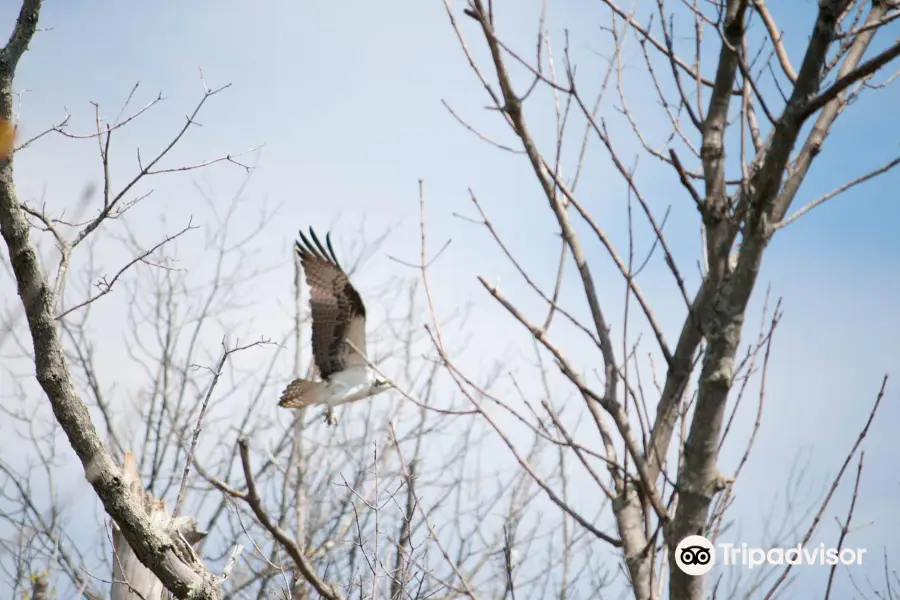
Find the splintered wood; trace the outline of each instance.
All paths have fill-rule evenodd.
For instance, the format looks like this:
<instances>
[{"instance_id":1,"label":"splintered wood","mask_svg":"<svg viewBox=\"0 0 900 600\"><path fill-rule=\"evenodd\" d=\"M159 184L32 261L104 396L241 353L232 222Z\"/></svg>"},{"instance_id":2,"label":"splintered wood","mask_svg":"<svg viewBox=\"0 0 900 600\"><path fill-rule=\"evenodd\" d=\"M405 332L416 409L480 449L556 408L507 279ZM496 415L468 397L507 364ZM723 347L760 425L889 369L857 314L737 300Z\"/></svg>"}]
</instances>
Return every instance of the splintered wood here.
<instances>
[{"instance_id":1,"label":"splintered wood","mask_svg":"<svg viewBox=\"0 0 900 600\"><path fill-rule=\"evenodd\" d=\"M131 548L116 524L113 522L113 579L110 600L162 600L165 589L162 584L149 569L142 564ZM170 535L182 537L188 544L194 544L205 537L205 532L199 531L195 518L182 516L172 520L165 506L165 501L156 499L143 488L134 455L126 451L122 468L125 483L137 497L141 499L144 509L155 529L167 531Z\"/></svg>"}]
</instances>

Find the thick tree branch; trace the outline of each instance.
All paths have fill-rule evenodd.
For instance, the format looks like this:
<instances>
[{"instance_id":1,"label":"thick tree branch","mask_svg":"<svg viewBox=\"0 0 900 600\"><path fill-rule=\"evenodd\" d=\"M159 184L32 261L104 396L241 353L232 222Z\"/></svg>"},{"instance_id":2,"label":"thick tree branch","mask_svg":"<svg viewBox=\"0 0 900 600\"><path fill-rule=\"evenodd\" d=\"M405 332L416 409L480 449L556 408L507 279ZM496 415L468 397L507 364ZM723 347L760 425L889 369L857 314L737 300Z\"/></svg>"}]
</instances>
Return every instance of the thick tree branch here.
<instances>
[{"instance_id":1,"label":"thick tree branch","mask_svg":"<svg viewBox=\"0 0 900 600\"><path fill-rule=\"evenodd\" d=\"M762 19L770 38L775 52L783 71L792 84L796 81L797 75L791 63L783 42L783 35L764 0L755 0L753 6Z\"/></svg>"},{"instance_id":2,"label":"thick tree branch","mask_svg":"<svg viewBox=\"0 0 900 600\"><path fill-rule=\"evenodd\" d=\"M14 28L7 43L0 55L0 77L13 77L19 60L26 50L37 29L42 0L24 0ZM2 107L4 117L8 119L13 115L7 112L7 107Z\"/></svg>"},{"instance_id":3,"label":"thick tree branch","mask_svg":"<svg viewBox=\"0 0 900 600\"><path fill-rule=\"evenodd\" d=\"M846 8L847 0L820 3L818 18L791 97L775 128L758 170L751 178L751 207L737 264L732 275L719 286L713 312L704 323L707 347L699 382L696 406L684 450L684 461L677 480L678 504L671 528L667 532L667 542L672 552L681 538L704 532L713 496L722 489L722 479L717 467L718 445L721 435L727 398L733 382L735 357L740 340L746 307L755 285L764 252L772 233L769 218L783 216L779 202L782 177L802 123L801 112L807 98L817 91L837 20ZM703 596L704 578L686 575L678 569L672 569L669 592L673 600L688 600Z\"/></svg>"},{"instance_id":4,"label":"thick tree branch","mask_svg":"<svg viewBox=\"0 0 900 600\"><path fill-rule=\"evenodd\" d=\"M873 74L887 64L900 55L900 40L886 50L838 78L831 86L810 101L801 113L801 118L805 119L813 114L839 95L854 83ZM868 32L875 33L874 29L867 29L864 33ZM879 16L877 21L882 20ZM873 9L873 14L877 9Z\"/></svg>"},{"instance_id":5,"label":"thick tree branch","mask_svg":"<svg viewBox=\"0 0 900 600\"><path fill-rule=\"evenodd\" d=\"M85 404L75 390L58 331L54 312L55 296L41 270L36 249L29 239L29 225L17 199L13 178L13 157L0 161L0 232L6 244L33 342L36 377L51 404L53 412L84 467L86 476L103 504L140 560L179 598L194 600L219 600L220 586L216 577L205 568L187 544L172 539L164 532L152 526L138 499L129 489L122 473L104 447ZM0 117L9 120L12 116L13 81L17 64L36 30L41 4L40 0L25 0L8 44L0 53Z\"/></svg>"},{"instance_id":6,"label":"thick tree branch","mask_svg":"<svg viewBox=\"0 0 900 600\"><path fill-rule=\"evenodd\" d=\"M774 223L783 220L808 172L813 160L819 153L828 133L848 100L839 93L824 105L800 151L794 159L793 166L777 197L772 203L770 223ZM869 28L854 39L838 72L838 82L856 72L859 64L878 30ZM889 11L889 6L884 2L874 3L866 19L866 25L880 22ZM780 171L777 176L779 180L787 165L786 155ZM805 97L795 94L794 104L802 103ZM847 3L841 2L841 8L845 8Z\"/></svg>"},{"instance_id":7,"label":"thick tree branch","mask_svg":"<svg viewBox=\"0 0 900 600\"><path fill-rule=\"evenodd\" d=\"M746 4L745 0L730 0L726 8L724 29L715 83L704 123L701 149L705 186L702 215L707 234L707 274L691 305L689 314L680 334L672 364L669 369L651 433L649 464L651 477L657 477L665 460L674 430L679 405L692 369L693 357L703 337L702 326L716 289L725 274L729 255L736 231L733 221L729 219L729 201L726 190L724 140L732 89L740 57L735 49L740 48L743 35Z\"/></svg>"}]
</instances>

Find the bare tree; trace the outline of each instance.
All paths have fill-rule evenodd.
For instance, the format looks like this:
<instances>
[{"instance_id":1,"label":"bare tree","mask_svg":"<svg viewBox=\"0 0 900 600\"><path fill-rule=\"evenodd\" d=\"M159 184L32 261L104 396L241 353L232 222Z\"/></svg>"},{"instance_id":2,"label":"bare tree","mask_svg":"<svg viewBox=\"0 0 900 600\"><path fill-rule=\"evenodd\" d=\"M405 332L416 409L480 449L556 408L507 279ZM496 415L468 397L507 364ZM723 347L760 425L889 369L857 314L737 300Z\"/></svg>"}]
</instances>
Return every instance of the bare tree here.
<instances>
[{"instance_id":1,"label":"bare tree","mask_svg":"<svg viewBox=\"0 0 900 600\"><path fill-rule=\"evenodd\" d=\"M309 328L299 265L258 261L258 239L278 239L271 210L247 201L253 152L172 165L168 153L188 136L201 109L227 89L204 86L197 106L160 152L118 172L110 159L111 138L163 100L159 95L137 109L137 85L113 120L95 105L96 130L75 134L64 120L31 139L19 140L0 160L0 228L10 257L3 286L15 282L19 301L4 306L0 336L4 424L22 443L0 461L0 574L11 590L42 598L54 587L66 597L104 598L107 586L126 598L162 593L160 583L177 598L495 598L596 597L609 592L619 574L608 556L621 557L631 595L641 599L706 597L705 582L670 567L672 553L683 536L700 532L713 540L731 525L725 516L760 423L770 352L782 315L779 301L767 301L756 338L741 352L741 333L766 246L775 232L828 199L895 166L892 160L789 214L790 205L834 121L863 90L878 89L881 69L899 52L897 44L864 61L871 40L898 14L893 3L822 2L799 72L793 69L778 25L763 2L654 4L663 26L605 0L613 51L599 94L613 84L622 116L646 153L671 169L702 226L701 277L695 289L664 235L666 216L655 215L629 158L619 152L599 111L601 97L584 98L566 45L556 59L542 19L534 63L497 34L493 5L472 0L461 14L446 4L450 21L477 76L517 142L497 143L452 112L466 127L503 150L523 155L533 170L560 234L559 267L549 290L516 258L473 189L474 222L493 238L547 309L536 319L484 277L484 288L532 337L533 370L510 378L500 363L474 375L457 366L466 349L466 310L441 311L430 287L428 245L424 188L419 199L422 246L418 262L393 261L416 275L360 284L369 308L371 363L397 386L390 399L345 407L338 428L324 428L315 411L277 412L274 399L286 381L313 368L303 343ZM74 205L51 206L18 197L13 180L14 156L39 144L46 134L95 145L103 178ZM204 217L165 225L151 242L131 218L131 209L153 201L147 179L207 172L209 167L247 173L231 198L220 198L220 185L197 181L194 194L205 208ZM621 253L577 192L588 143L598 139L627 189L628 254ZM623 52L629 37L635 39L672 129L658 147L627 104ZM637 280L646 264L662 253L685 313L677 342L668 340ZM0 62L0 119L14 123L14 70L36 31L41 1L25 0ZM617 345L585 249L587 236L602 244L623 280L625 316ZM867 420L824 498L806 506L812 526L785 525L773 534L809 540L862 444L886 388L883 381ZM736 418L737 405L756 395L757 419L735 472L720 474L717 460ZM89 534L70 512L72 448L99 503ZM543 151L522 107L542 91L549 93L556 122L552 147ZM776 594L792 576L788 569L740 585L717 582L713 595ZM339 249L354 275L385 238L361 231L356 244ZM244 322L263 285L285 299L272 305L274 326ZM686 18L696 33L695 58L680 58L672 24ZM654 239L644 254L633 237L632 208L644 216ZM560 292L569 279L577 280L589 310L585 320ZM592 356L576 357L556 337L561 329L583 336ZM463 37L463 20L473 26L487 48L486 64ZM745 32L755 18L768 34L756 50ZM701 50L712 44L721 51L715 67L702 69ZM763 96L762 72L787 94ZM563 176L563 147L576 150L576 165ZM840 546L850 530L853 506L842 522ZM119 346L96 332L104 327L125 341ZM642 315L642 326L631 325L630 312ZM197 521L196 537L180 526ZM860 452L854 496L864 464ZM725 149L741 158L726 164ZM566 132L581 125L573 144ZM575 278L564 269L571 254Z\"/></svg>"},{"instance_id":2,"label":"bare tree","mask_svg":"<svg viewBox=\"0 0 900 600\"><path fill-rule=\"evenodd\" d=\"M189 135L201 108L229 87L209 88L201 76L202 92L197 106L157 156L137 155L137 163L125 168L109 154L113 138L164 100L160 94L134 109L141 92L135 85L114 120L95 104L96 130L84 134L70 130L68 117L31 139L19 139L1 163L0 222L10 261L3 264L19 291L19 302L4 305L0 346L4 351L3 412L10 434L23 442L14 447L5 438L0 506L3 579L11 590L45 594L47 582L64 597L102 598L161 599L163 586L178 598L346 597L411 598L487 594L502 588L503 523L529 502L529 486L519 473L482 474L484 427L432 407L461 405L464 399L443 393L439 366L423 355L430 345L419 314L424 310L415 278L395 279L365 289L370 312L372 360L406 392L392 402L348 407L336 429L322 429L319 414L301 410L289 424L274 402L288 378L310 368L303 341L309 327L298 264L264 264L255 259L261 239L271 242L274 211L247 200L246 186L252 174L252 153L228 154L191 164L168 165L166 155ZM95 146L103 178L71 206L20 199L13 184L13 157L38 145L46 135ZM248 173L232 198L219 198L216 186L197 181L195 192L206 218L161 225L159 237L147 243L147 225L130 219L134 208L153 201L146 180L218 166ZM14 123L12 74L35 30L40 3L24 3L3 58L4 122ZM260 302L259 288L283 282L285 303L275 303L280 320L271 338L244 324L247 306ZM73 516L72 448L100 504L81 503ZM385 235L368 240L363 230L342 259L352 272L376 251ZM466 313L461 309L440 322L464 328ZM478 384L489 390L498 370L492 369ZM293 267L293 282L278 278ZM503 508L510 488L515 502ZM119 323L109 317L122 307Z\"/></svg>"},{"instance_id":3,"label":"bare tree","mask_svg":"<svg viewBox=\"0 0 900 600\"><path fill-rule=\"evenodd\" d=\"M519 263L508 250L474 190L470 193L478 218L547 309L543 318L531 317L492 282L479 278L487 292L528 332L560 370L566 385L538 394L541 406L505 403L479 389L454 365L437 332L433 339L450 376L560 513L563 521L620 552L635 599L662 598L665 586L671 599L700 599L709 594L705 577L693 577L669 566L678 542L689 535L717 536L735 481L753 444L758 421L736 472L722 473L717 461L751 374L762 378L758 402L761 412L770 347L781 314L778 306L763 316L764 326L746 354L741 353L742 332L766 248L775 234L823 202L900 164L896 157L791 212L797 194L836 120L865 91L875 93L896 78L883 70L900 52L900 41L869 51L898 15L896 2L820 1L814 22L779 24L764 1L640 2L628 7L602 0L610 21L603 25L612 49L605 75L587 80L571 59L569 32L562 44L552 45L544 2L535 45L518 49L503 38L503 15L515 9L489 0L468 0L460 10L444 0L451 27L491 106L511 130L515 142L489 136L467 121L458 107L446 106L462 125L501 151L520 154L531 168L563 243L555 286L545 289L533 269ZM635 169L636 159L621 149L628 141L614 137L600 106L618 111L645 155L671 169L689 206L695 207L701 235L699 284L690 286L689 265L677 264L664 230L667 216L655 212ZM522 427L560 447L612 509L613 532L596 526L595 521L548 483L510 436ZM599 143L626 191L627 223L602 223L577 191L580 177L594 166L584 164L588 143ZM675 301L685 309L678 339L667 338L637 277L654 255L665 261L674 282ZM594 273L601 261L584 250L599 241L624 281L624 314L620 341L613 340L609 311L604 309ZM639 94L653 94L668 122L667 131L647 131L629 103L626 47L636 47L646 69ZM587 321L559 295L569 255L589 314ZM665 372L659 383L640 356L649 351L629 327L629 311L643 317L641 329L654 340L650 353ZM587 361L566 351L555 338L572 325L596 351ZM633 209L653 232L646 253L634 239ZM555 112L555 129L550 133L534 124L534 113L542 107ZM795 68L787 48L812 30ZM617 246L610 228L627 229L627 251ZM595 361L602 365L594 383L581 369ZM597 428L590 434L571 430L585 417ZM580 412L564 399L567 389L582 399ZM763 28L764 36L747 35L752 23ZM834 491L832 487L814 521L815 527ZM769 598L785 580L783 575L765 593ZM718 53L713 65L704 61L712 46ZM463 35L470 24L480 45ZM870 423L884 391L884 383L868 419ZM694 33L690 43L681 42L685 31ZM610 87L616 99L602 102ZM869 425L861 421L861 440ZM860 446L851 448L847 463Z\"/></svg>"},{"instance_id":4,"label":"bare tree","mask_svg":"<svg viewBox=\"0 0 900 600\"><path fill-rule=\"evenodd\" d=\"M102 128L98 114L96 137L107 178L103 191L102 206L95 216L82 223L71 223L76 232L72 237L59 230L68 223L51 217L39 210L34 210L18 200L13 179L14 152L0 162L0 230L6 244L22 307L31 335L36 376L51 405L55 417L81 462L88 480L125 539L143 564L149 567L165 586L179 597L220 598L218 578L206 569L195 553L164 527L150 522L139 497L130 491L120 470L103 444L86 405L73 382L57 322L66 314L60 312L60 301L73 249L82 243L108 219L119 217L142 199L132 189L146 177L172 172L159 163L193 124L191 117L168 146L154 157L140 161L135 176L118 191L110 188L108 161L109 143L114 131L125 122L116 121ZM13 83L15 71L37 28L42 3L37 0L23 3L8 43L3 49L0 70L0 117L8 123L13 119ZM54 238L60 255L54 279L42 270L31 236L28 216L37 220ZM194 117L207 99L221 91L206 89ZM101 285L100 297L116 282L114 278ZM180 167L184 171L203 165Z\"/></svg>"}]
</instances>

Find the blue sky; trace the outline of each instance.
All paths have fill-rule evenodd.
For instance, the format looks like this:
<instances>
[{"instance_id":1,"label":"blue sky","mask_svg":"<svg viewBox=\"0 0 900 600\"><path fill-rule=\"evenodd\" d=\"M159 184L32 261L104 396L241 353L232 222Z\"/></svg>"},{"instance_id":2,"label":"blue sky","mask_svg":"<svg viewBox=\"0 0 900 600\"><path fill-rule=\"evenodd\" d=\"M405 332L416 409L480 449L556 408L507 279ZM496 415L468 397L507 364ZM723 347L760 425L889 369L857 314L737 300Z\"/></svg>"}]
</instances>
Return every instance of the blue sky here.
<instances>
[{"instance_id":1,"label":"blue sky","mask_svg":"<svg viewBox=\"0 0 900 600\"><path fill-rule=\"evenodd\" d=\"M20 129L26 139L71 113L70 131L88 132L93 124L92 100L111 118L137 80L136 106L152 100L160 89L167 100L116 138L114 177L123 179L134 166L134 147L140 144L143 156L162 146L202 94L198 67L212 88L230 82L233 87L212 99L169 166L263 146L237 226L247 228L262 204L277 208L277 216L257 242L259 263L282 265L259 286L268 292L238 323L246 335L279 337L284 323L269 317L272 309L290 302L289 245L299 227L326 228L340 215L339 232L353 236L360 221L373 236L388 226L395 229L358 282L364 288L386 277L412 275L387 254L415 262L419 254L417 179L425 179L429 239L433 252L452 239L432 274L438 308L446 314L468 300L474 305L470 331L475 349L457 359L474 370L485 361L528 354L527 338L486 295L474 277L484 275L536 316L541 304L530 297L486 232L452 215L475 215L466 189L472 187L512 250L543 285L552 281L558 250L552 217L524 158L495 150L461 127L440 103L442 99L484 133L510 144L513 140L467 65L439 0L401 0L388 5L368 2L161 2L140 5L106 0L90 3L46 2L41 27L19 67L16 89L24 90ZM814 492L824 489L862 425L883 376L900 360L896 298L900 288L900 239L896 238L898 173L892 172L834 199L778 234L770 248L748 316L745 343L755 337L765 285L784 298L785 316L776 336L763 425L752 459L736 490L742 541L762 543L763 506L783 495L793 455L808 452ZM795 201L795 207L897 156L899 123L889 115L899 97L895 87L866 94L839 119ZM854 534L854 543L878 557L884 547L897 556L900 530L892 509L898 483L894 466L900 450L891 428L900 416L895 383L870 434L858 519L875 524ZM50 211L72 206L87 183L100 181L95 141L78 142L50 136L16 157L17 185L22 201L46 201ZM672 205L667 235L693 291L699 250L697 215L671 170L642 155L637 176L657 216ZM609 21L600 4L570 0L553 4L549 22L558 58L564 29L568 30L583 92L596 90L611 46L600 27ZM201 225L212 224L210 207L201 202L187 175L153 180L154 195L132 212L130 224L146 244L192 217ZM591 149L579 196L621 247L626 247L625 188L597 143ZM640 280L671 341L677 335L685 308L659 253ZM653 93L647 88L639 48L632 42L625 56L630 109L642 117L656 146L669 134ZM540 3L498 3L499 32L512 46L532 57ZM585 242L614 333L621 330L622 284L597 241ZM790 39L788 48L796 68L812 25L816 3L800 0L771 8ZM639 150L611 89L602 110L622 154L632 160ZM241 169L222 165L192 176L224 200L242 182ZM543 93L527 112L540 143L551 143L554 125L551 97ZM179 243L179 258L190 268L204 269L202 234ZM569 333L559 341L584 367L597 363L584 341ZM565 295L578 315L587 316L575 280L567 280ZM460 18L472 48L484 59L483 44L468 19ZM111 362L121 332L112 325L98 332L108 342ZM797 582L803 592L822 589L822 577L809 575ZM16 14L8 2L0 8L0 20L7 28ZM110 245L100 264L113 269L119 258ZM726 450L722 465L733 465L743 446ZM689 49L691 30L682 20L679 43ZM646 253L650 232L642 223L636 236ZM120 316L125 308L109 297L103 309ZM837 538L832 518L824 521L825 541ZM869 563L865 574L877 578L883 566ZM847 487L838 496L838 515L849 498ZM718 44L703 57L711 70ZM879 48L897 33L884 32ZM643 22L652 6L637 11Z\"/></svg>"}]
</instances>

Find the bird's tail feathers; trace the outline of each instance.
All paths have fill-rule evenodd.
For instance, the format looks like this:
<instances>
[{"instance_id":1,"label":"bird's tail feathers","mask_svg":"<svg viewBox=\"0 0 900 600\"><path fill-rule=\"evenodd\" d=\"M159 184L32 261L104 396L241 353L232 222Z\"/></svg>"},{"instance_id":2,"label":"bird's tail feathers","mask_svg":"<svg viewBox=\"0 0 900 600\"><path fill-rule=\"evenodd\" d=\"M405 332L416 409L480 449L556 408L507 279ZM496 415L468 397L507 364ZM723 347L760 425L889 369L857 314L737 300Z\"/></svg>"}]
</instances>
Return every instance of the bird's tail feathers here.
<instances>
[{"instance_id":1,"label":"bird's tail feathers","mask_svg":"<svg viewBox=\"0 0 900 600\"><path fill-rule=\"evenodd\" d=\"M321 399L321 392L325 387L326 383L301 379L296 379L287 386L283 392L279 402L279 406L284 408L297 409L320 403Z\"/></svg>"}]
</instances>

